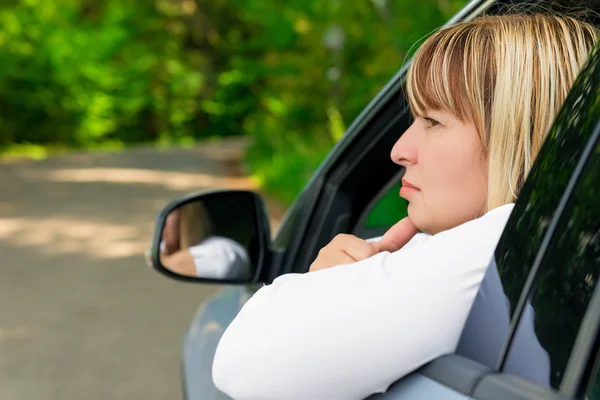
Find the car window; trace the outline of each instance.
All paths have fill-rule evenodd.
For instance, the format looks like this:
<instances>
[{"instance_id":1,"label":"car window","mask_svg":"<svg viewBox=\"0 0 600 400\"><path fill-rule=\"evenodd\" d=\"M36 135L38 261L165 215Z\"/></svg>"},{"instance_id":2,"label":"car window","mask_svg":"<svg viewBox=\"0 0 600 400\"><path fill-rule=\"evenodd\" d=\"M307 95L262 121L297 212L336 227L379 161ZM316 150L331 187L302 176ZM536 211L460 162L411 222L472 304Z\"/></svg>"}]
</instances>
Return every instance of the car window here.
<instances>
[{"instance_id":1,"label":"car window","mask_svg":"<svg viewBox=\"0 0 600 400\"><path fill-rule=\"evenodd\" d=\"M536 282L529 293L535 332L541 345L548 354L550 362L550 383L555 389L559 386L581 323L597 281L600 262L600 197L600 146L595 138L590 140L597 132L600 113L600 82L600 54L597 47L590 59L588 66L579 77L544 146L539 161L531 174L530 185L525 187L496 252L496 259L505 292L514 311L527 278L555 212L560 209L559 203L572 178L581 172L560 217L547 251L543 256ZM590 150L590 154L581 170L581 154Z\"/></svg>"},{"instance_id":2,"label":"car window","mask_svg":"<svg viewBox=\"0 0 600 400\"><path fill-rule=\"evenodd\" d=\"M407 216L407 210L408 202L404 199L399 197L399 192L401 187L401 183L396 183L384 192L375 202L374 206L367 214L366 218L358 230L358 236L365 238L370 238L382 235L390 227L401 219Z\"/></svg>"},{"instance_id":3,"label":"car window","mask_svg":"<svg viewBox=\"0 0 600 400\"><path fill-rule=\"evenodd\" d=\"M557 228L557 238L546 255L531 303L535 311L534 324L538 339L550 357L551 383L554 388L559 386L583 318L597 283L600 263L600 188L597 183L600 182L600 145L597 145L579 181Z\"/></svg>"}]
</instances>

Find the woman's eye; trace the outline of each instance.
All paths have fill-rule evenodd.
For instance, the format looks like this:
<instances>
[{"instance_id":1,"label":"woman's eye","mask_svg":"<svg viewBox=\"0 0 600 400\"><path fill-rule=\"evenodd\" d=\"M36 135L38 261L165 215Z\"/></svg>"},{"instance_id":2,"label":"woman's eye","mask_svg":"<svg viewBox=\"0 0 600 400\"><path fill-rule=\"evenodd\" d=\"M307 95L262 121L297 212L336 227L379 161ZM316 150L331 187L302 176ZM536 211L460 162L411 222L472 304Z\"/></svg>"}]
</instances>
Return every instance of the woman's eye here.
<instances>
[{"instance_id":1,"label":"woman's eye","mask_svg":"<svg viewBox=\"0 0 600 400\"><path fill-rule=\"evenodd\" d=\"M426 124L425 128L431 128L436 126L440 124L437 120L427 117L422 118L425 120Z\"/></svg>"}]
</instances>

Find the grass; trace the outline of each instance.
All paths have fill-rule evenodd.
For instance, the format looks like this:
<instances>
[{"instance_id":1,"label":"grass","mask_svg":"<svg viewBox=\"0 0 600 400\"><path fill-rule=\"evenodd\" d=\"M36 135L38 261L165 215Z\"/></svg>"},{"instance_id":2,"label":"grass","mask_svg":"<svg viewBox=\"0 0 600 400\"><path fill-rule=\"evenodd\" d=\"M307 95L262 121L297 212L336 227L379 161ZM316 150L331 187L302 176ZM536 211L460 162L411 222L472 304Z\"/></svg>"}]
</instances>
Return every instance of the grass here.
<instances>
[{"instance_id":1,"label":"grass","mask_svg":"<svg viewBox=\"0 0 600 400\"><path fill-rule=\"evenodd\" d=\"M13 144L0 149L0 162L6 162L22 160L42 160L52 156L71 153L80 151L94 153L116 153L125 151L130 148L136 146L150 146L160 150L164 150L172 148L181 148L188 149L194 147L199 141L215 143L223 139L219 136L212 136L197 140L190 137L186 137L175 139L162 139L156 142L148 143L127 144L116 140L103 142L87 146L47 145L43 145L27 143L21 144Z\"/></svg>"},{"instance_id":2,"label":"grass","mask_svg":"<svg viewBox=\"0 0 600 400\"><path fill-rule=\"evenodd\" d=\"M102 152L120 152L126 149L126 146L121 142L112 141L114 142L106 142L92 146L86 147L71 147L63 145L54 145L20 144L16 144L0 149L0 161L35 160L42 160L55 155L65 154L77 151Z\"/></svg>"}]
</instances>

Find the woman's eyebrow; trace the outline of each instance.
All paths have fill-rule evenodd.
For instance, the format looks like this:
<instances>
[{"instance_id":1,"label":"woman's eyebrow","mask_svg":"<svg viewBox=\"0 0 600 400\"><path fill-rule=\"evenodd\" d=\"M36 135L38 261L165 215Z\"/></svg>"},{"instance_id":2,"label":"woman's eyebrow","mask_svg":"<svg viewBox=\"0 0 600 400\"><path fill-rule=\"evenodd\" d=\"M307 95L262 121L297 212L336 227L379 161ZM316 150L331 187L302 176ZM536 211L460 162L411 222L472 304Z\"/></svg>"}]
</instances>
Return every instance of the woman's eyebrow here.
<instances>
[{"instance_id":1,"label":"woman's eyebrow","mask_svg":"<svg viewBox=\"0 0 600 400\"><path fill-rule=\"evenodd\" d=\"M442 110L428 110L424 113L423 118L427 117L428 118L434 119L437 121L443 120L448 118L449 116L453 116L453 113Z\"/></svg>"}]
</instances>

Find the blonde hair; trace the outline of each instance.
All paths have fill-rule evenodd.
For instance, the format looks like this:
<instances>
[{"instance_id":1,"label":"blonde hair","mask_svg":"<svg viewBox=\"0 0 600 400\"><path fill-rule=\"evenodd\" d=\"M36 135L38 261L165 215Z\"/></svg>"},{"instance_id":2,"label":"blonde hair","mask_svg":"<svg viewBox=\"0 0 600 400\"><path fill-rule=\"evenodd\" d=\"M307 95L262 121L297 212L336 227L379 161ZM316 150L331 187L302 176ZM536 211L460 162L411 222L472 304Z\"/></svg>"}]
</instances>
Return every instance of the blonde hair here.
<instances>
[{"instance_id":1,"label":"blonde hair","mask_svg":"<svg viewBox=\"0 0 600 400\"><path fill-rule=\"evenodd\" d=\"M416 53L408 72L407 87L409 105L414 116L423 116L430 110L447 110L463 121L473 122L479 134L488 165L487 210L515 201L525 179L557 114L597 38L597 33L593 25L568 16L538 13L491 16L485 16L441 29L426 40Z\"/></svg>"},{"instance_id":2,"label":"blonde hair","mask_svg":"<svg viewBox=\"0 0 600 400\"><path fill-rule=\"evenodd\" d=\"M181 212L180 219L180 248L182 249L191 247L198 244L208 237L212 230L212 224L208 213L202 201L193 201L180 207Z\"/></svg>"}]
</instances>

